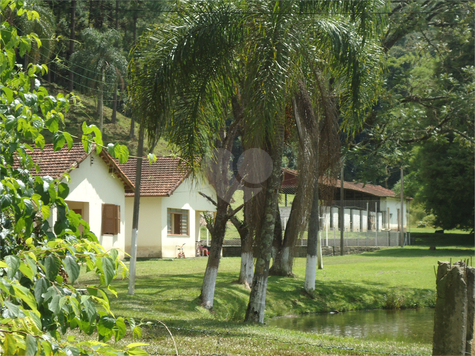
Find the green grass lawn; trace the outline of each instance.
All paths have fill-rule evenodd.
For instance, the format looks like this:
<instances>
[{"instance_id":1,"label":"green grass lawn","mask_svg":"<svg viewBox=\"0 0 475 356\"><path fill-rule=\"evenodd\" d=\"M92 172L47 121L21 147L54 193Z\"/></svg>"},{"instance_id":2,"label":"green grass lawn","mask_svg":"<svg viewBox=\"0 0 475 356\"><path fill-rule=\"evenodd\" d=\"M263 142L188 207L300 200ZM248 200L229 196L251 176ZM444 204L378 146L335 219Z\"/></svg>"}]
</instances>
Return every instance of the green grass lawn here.
<instances>
[{"instance_id":1,"label":"green grass lawn","mask_svg":"<svg viewBox=\"0 0 475 356\"><path fill-rule=\"evenodd\" d=\"M242 286L234 283L238 278L240 258L223 258L220 265L213 313L199 306L198 298L206 263L206 258L168 260L138 261L135 296L127 295L127 280L116 279L112 284L118 290L119 299L111 299L112 308L117 315L149 320L161 320L167 324L178 342L182 353L189 354L201 353L258 355L371 354L382 352L395 352L405 354L430 354L431 346L427 345L361 340L280 330L272 327L242 324L250 292ZM294 266L295 277L269 277L266 307L266 318L285 315L361 309L430 307L435 305L435 268L438 260L456 260L473 257L474 248L440 247L433 252L426 246L412 246L403 248L390 248L359 255L328 257L324 258L324 269L317 272L316 289L313 299L303 292L305 258L296 258ZM157 326L148 329L144 340L151 343L152 352L173 352L171 340L163 327ZM91 273L82 275L80 284L99 283Z\"/></svg>"}]
</instances>

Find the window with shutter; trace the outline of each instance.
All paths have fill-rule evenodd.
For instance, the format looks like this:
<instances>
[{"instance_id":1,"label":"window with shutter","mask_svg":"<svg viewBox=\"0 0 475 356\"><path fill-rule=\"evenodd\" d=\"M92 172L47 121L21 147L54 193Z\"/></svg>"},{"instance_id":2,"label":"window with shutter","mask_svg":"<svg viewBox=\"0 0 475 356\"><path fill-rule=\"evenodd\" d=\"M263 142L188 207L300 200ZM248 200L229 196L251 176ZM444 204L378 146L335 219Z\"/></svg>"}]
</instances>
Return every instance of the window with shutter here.
<instances>
[{"instance_id":1,"label":"window with shutter","mask_svg":"<svg viewBox=\"0 0 475 356\"><path fill-rule=\"evenodd\" d=\"M189 214L188 210L178 209L167 209L167 231L169 235L174 235L189 236L188 227L188 218Z\"/></svg>"},{"instance_id":2,"label":"window with shutter","mask_svg":"<svg viewBox=\"0 0 475 356\"><path fill-rule=\"evenodd\" d=\"M104 235L109 234L116 235L120 233L120 206L111 204L103 204L102 215L102 234Z\"/></svg>"}]
</instances>

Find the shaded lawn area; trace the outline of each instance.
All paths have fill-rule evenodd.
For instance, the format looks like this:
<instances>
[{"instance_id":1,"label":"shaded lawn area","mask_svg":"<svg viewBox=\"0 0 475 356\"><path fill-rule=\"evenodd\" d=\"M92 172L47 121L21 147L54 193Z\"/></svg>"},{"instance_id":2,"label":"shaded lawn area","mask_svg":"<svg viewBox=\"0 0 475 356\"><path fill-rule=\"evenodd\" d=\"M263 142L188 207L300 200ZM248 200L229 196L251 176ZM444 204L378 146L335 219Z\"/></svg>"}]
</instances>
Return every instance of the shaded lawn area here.
<instances>
[{"instance_id":1,"label":"shaded lawn area","mask_svg":"<svg viewBox=\"0 0 475 356\"><path fill-rule=\"evenodd\" d=\"M279 329L274 327L242 323L249 298L249 291L233 282L237 280L240 264L240 258L223 258L220 265L217 283L214 309L212 313L199 306L199 295L207 260L203 258L188 259L143 261L138 262L135 295L127 295L128 281L117 279L113 282L120 298L110 298L114 314L151 322L150 326L145 328L142 341L150 345L145 347L151 354L175 354L174 343L168 332L157 320L165 322L173 336L180 354L217 354L258 356L263 355L375 355L383 353L430 355L432 347L428 344L388 341L375 341L334 336ZM474 255L474 248L457 249L451 246L431 251L426 247L389 248L371 253L324 258L324 269L317 271L316 289L313 299L303 292L305 258L296 258L294 266L295 278L273 276L269 277L266 311L266 317L338 310L433 306L435 302L435 279L434 268L439 260L460 260ZM82 275L80 284L98 283L94 276L89 273ZM124 343L133 341L129 337Z\"/></svg>"},{"instance_id":2,"label":"shaded lawn area","mask_svg":"<svg viewBox=\"0 0 475 356\"><path fill-rule=\"evenodd\" d=\"M322 312L383 308L409 308L435 306L435 270L438 260L455 261L473 256L474 248L456 249L452 247L440 248L432 252L426 247L411 246L403 248L390 248L359 255L324 257L324 270L317 270L316 289L312 299L303 290L305 271L305 258L295 258L294 268L295 278L269 276L266 308L266 317ZM135 296L127 295L128 280L117 279L112 283L120 298L111 298L112 309L119 315L150 319L173 320L243 320L250 292L242 286L234 283L238 277L240 265L240 258L222 258L217 280L214 311L210 313L199 306L199 295L207 260L203 258L170 260L138 261ZM98 283L90 273L81 278L81 283Z\"/></svg>"}]
</instances>

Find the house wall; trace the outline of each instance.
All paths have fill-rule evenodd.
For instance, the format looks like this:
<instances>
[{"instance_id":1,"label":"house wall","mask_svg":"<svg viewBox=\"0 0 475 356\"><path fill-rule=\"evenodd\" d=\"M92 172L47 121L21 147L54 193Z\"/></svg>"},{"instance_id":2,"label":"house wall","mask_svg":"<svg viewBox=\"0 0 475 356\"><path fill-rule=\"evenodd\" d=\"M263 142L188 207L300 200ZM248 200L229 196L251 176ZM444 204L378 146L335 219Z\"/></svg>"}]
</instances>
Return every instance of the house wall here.
<instances>
[{"instance_id":1,"label":"house wall","mask_svg":"<svg viewBox=\"0 0 475 356\"><path fill-rule=\"evenodd\" d=\"M125 244L125 195L123 183L120 179L110 174L108 165L99 157L93 152L90 156L80 163L78 167L70 172L71 180L69 186L70 192L66 200L70 209L83 208L83 219L88 222L91 230L95 233L103 247L107 250L113 248L120 249L122 257ZM120 232L116 235L101 235L102 223L102 203L120 205Z\"/></svg>"},{"instance_id":2,"label":"house wall","mask_svg":"<svg viewBox=\"0 0 475 356\"><path fill-rule=\"evenodd\" d=\"M162 197L141 197L140 202L139 225L137 239L137 257L145 258L162 257L161 252L162 243L161 238L162 220ZM131 243L133 216L134 197L126 197L125 200L126 220L125 243L125 250L130 256L131 248Z\"/></svg>"},{"instance_id":3,"label":"house wall","mask_svg":"<svg viewBox=\"0 0 475 356\"><path fill-rule=\"evenodd\" d=\"M186 179L174 192L170 197L141 197L140 202L140 210L137 249L137 258L173 258L177 257L177 247L184 244L184 252L187 257L191 257L195 256L195 243L199 238L199 222L200 212L205 211L215 211L215 207L206 199L197 193L200 191L211 197L215 197L214 190L207 184L193 185L190 179ZM169 236L167 222L167 208L188 210L188 236ZM134 197L125 197L126 220L125 243L125 251L130 255L131 247L132 226Z\"/></svg>"},{"instance_id":4,"label":"house wall","mask_svg":"<svg viewBox=\"0 0 475 356\"><path fill-rule=\"evenodd\" d=\"M389 228L392 230L398 230L398 211L400 210L401 204L400 200L393 198L386 198L381 200L381 204L380 209L386 212L386 221L382 221L382 225L386 229L388 228L387 213L389 207L389 212L390 216L389 221ZM403 226L407 227L407 212L406 214L407 206L404 202Z\"/></svg>"},{"instance_id":5,"label":"house wall","mask_svg":"<svg viewBox=\"0 0 475 356\"><path fill-rule=\"evenodd\" d=\"M199 222L195 221L200 217L196 212L203 212L207 211L216 212L215 206L210 203L207 199L201 196L198 192L202 192L214 199L216 195L213 188L209 184L201 183L193 183L191 179L187 178L173 193L170 197L164 197L162 200L161 222L162 221L161 235L162 239L162 257L177 257L177 247L185 244L183 248L186 256L195 256L196 248L196 241L199 240ZM189 232L189 236L174 236L168 235L167 226L167 208L178 209L184 209L189 211L189 220L188 224Z\"/></svg>"}]
</instances>

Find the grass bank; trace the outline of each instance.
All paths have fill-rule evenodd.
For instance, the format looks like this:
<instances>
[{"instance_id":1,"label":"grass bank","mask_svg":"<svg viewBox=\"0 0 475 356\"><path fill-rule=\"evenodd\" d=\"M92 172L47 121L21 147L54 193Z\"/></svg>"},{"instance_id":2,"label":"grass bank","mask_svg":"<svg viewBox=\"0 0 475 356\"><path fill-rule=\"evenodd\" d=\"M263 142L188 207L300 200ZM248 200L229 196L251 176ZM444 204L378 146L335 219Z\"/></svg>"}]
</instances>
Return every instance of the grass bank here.
<instances>
[{"instance_id":1,"label":"grass bank","mask_svg":"<svg viewBox=\"0 0 475 356\"><path fill-rule=\"evenodd\" d=\"M240 259L236 258L222 258L218 276L214 309L212 314L199 306L198 298L206 263L206 258L172 260L138 261L137 269L136 292L133 296L127 294L127 280L116 280L112 283L119 293L119 299L110 299L115 314L147 320L161 320L167 324L178 341L183 354L232 354L255 355L376 354L380 352L394 352L404 354L430 354L431 345L408 344L339 338L327 335L314 335L298 332L284 331L266 326L265 327L242 324L250 292L241 285L233 283L238 278ZM317 272L316 289L313 300L303 291L305 259L299 258L294 261L295 278L269 277L266 311L266 317L320 312L383 308L410 308L435 306L435 277L434 268L439 260L457 260L473 256L474 248L439 247L434 251L425 246L413 246L402 248L390 248L360 255L328 257L324 258L324 269ZM171 351L171 339L163 327L157 325L147 330L145 338L154 352ZM91 274L82 275L81 283L96 283Z\"/></svg>"}]
</instances>

